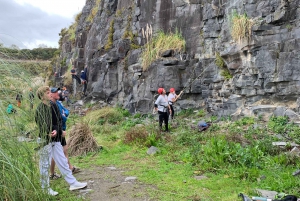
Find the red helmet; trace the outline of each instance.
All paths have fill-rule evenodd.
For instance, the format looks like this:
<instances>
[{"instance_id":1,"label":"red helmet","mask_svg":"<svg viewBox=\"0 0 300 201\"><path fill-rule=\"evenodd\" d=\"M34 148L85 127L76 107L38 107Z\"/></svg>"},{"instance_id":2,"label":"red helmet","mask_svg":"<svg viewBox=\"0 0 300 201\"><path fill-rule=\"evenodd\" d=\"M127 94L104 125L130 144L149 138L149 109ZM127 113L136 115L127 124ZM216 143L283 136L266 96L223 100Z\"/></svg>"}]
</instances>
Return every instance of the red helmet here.
<instances>
[{"instance_id":1,"label":"red helmet","mask_svg":"<svg viewBox=\"0 0 300 201\"><path fill-rule=\"evenodd\" d=\"M168 91L173 92L176 90L174 88L169 88L171 89Z\"/></svg>"},{"instance_id":2,"label":"red helmet","mask_svg":"<svg viewBox=\"0 0 300 201\"><path fill-rule=\"evenodd\" d=\"M162 94L164 89L162 88L158 88L158 93L161 94Z\"/></svg>"}]
</instances>

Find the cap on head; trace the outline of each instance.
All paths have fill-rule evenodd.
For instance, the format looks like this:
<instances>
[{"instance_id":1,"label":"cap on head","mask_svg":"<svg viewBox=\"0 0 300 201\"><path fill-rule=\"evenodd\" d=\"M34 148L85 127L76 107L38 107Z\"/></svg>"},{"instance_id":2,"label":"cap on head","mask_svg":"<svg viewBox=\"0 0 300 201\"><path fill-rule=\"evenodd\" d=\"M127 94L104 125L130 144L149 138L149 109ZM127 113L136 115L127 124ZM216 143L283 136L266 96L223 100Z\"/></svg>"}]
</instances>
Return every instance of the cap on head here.
<instances>
[{"instance_id":1,"label":"cap on head","mask_svg":"<svg viewBox=\"0 0 300 201\"><path fill-rule=\"evenodd\" d=\"M162 88L158 88L158 93L161 94L162 94L164 89Z\"/></svg>"},{"instance_id":2,"label":"cap on head","mask_svg":"<svg viewBox=\"0 0 300 201\"><path fill-rule=\"evenodd\" d=\"M174 88L170 88L169 92L170 91L171 92L175 92L175 89Z\"/></svg>"},{"instance_id":3,"label":"cap on head","mask_svg":"<svg viewBox=\"0 0 300 201\"><path fill-rule=\"evenodd\" d=\"M83 70L80 72L83 73L85 71Z\"/></svg>"},{"instance_id":4,"label":"cap on head","mask_svg":"<svg viewBox=\"0 0 300 201\"><path fill-rule=\"evenodd\" d=\"M61 88L51 87L50 91L52 92L50 93L55 93L59 91L60 89Z\"/></svg>"}]
</instances>

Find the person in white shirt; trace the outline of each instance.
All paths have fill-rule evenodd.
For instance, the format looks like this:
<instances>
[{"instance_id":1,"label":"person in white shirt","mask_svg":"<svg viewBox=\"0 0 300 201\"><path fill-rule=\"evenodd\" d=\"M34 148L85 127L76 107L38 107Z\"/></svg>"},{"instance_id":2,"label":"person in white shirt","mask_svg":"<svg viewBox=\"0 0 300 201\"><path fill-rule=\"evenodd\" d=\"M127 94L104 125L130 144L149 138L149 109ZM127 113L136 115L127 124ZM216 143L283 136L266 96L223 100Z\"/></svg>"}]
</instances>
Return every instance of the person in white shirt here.
<instances>
[{"instance_id":1,"label":"person in white shirt","mask_svg":"<svg viewBox=\"0 0 300 201\"><path fill-rule=\"evenodd\" d=\"M164 88L159 88L158 90L159 96L155 102L155 104L154 106L156 111L158 111L159 117L159 124L160 130L162 130L162 126L163 120L165 123L165 131L168 132L169 132L168 125L168 110L170 114L171 113L172 113L171 109L168 103L168 98L166 94L166 92Z\"/></svg>"},{"instance_id":2,"label":"person in white shirt","mask_svg":"<svg viewBox=\"0 0 300 201\"><path fill-rule=\"evenodd\" d=\"M178 96L176 95L175 90L174 88L170 88L169 92L170 90L170 92L168 96L168 104L170 105L171 111L171 115L170 113L172 120L174 117L174 110L173 105L176 101Z\"/></svg>"}]
</instances>

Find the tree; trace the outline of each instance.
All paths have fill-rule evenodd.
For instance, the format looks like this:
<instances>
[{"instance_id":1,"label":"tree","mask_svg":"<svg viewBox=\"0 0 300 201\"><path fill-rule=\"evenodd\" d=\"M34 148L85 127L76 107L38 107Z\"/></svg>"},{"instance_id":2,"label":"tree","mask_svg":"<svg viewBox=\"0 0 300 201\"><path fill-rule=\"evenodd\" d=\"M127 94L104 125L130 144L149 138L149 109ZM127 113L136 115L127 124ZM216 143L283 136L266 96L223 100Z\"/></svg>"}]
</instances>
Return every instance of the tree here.
<instances>
[{"instance_id":1,"label":"tree","mask_svg":"<svg viewBox=\"0 0 300 201\"><path fill-rule=\"evenodd\" d=\"M39 43L38 48L47 48L49 47L45 44L40 44Z\"/></svg>"}]
</instances>

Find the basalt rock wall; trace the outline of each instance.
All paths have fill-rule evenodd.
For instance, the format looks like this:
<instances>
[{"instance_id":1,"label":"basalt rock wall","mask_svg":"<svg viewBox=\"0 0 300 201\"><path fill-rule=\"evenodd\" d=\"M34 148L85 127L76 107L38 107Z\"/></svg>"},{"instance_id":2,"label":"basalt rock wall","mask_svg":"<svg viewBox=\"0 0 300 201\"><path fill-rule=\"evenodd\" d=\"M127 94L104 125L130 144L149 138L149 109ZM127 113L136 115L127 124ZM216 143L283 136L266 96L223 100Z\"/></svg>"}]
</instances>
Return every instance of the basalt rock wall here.
<instances>
[{"instance_id":1,"label":"basalt rock wall","mask_svg":"<svg viewBox=\"0 0 300 201\"><path fill-rule=\"evenodd\" d=\"M178 92L184 88L184 95L176 105L177 109L181 109L205 107L208 111L220 116L227 115L260 115L266 112L292 116L298 119L298 97L300 90L300 0L121 0L87 0L76 30L76 42L72 46L68 41L68 35L64 40L61 56L72 60L79 72L87 63L89 68L88 97L96 100L100 99L120 104L132 112L139 112L146 113L152 110L157 88L164 87L167 91L172 86ZM165 52L145 70L142 69L140 56L145 44L160 31L167 33L179 31L187 43L185 51L179 52L171 50ZM238 41L234 40L231 33L233 12L240 16L246 14L248 19L253 22L249 36L243 37ZM151 27L152 31L148 38L144 37L142 33L147 27ZM98 8L93 20L87 20L96 5ZM223 62L222 68L216 64L218 60ZM133 34L129 38L128 33ZM223 74L225 69L227 76Z\"/></svg>"}]
</instances>

